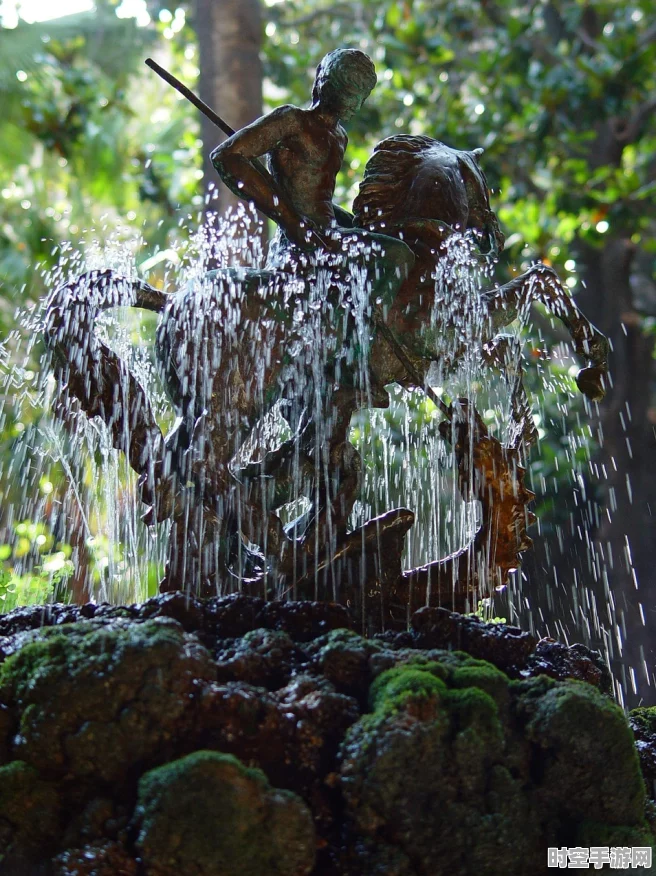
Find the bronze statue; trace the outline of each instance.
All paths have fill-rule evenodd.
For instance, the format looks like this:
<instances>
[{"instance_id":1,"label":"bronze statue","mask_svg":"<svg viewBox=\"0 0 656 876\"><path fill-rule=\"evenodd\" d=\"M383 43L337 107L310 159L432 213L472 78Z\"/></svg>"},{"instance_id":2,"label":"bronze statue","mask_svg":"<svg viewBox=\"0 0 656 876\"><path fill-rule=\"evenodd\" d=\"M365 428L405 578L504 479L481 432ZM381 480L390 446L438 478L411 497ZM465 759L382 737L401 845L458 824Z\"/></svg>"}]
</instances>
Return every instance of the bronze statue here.
<instances>
[{"instance_id":1,"label":"bronze statue","mask_svg":"<svg viewBox=\"0 0 656 876\"><path fill-rule=\"evenodd\" d=\"M519 374L510 375L516 422L515 438L507 448L491 437L466 398L448 407L432 394L447 419L441 430L455 450L463 496L483 502L484 523L470 547L425 568L402 572L402 541L415 516L400 508L349 533L348 520L360 486L361 462L348 438L351 416L359 408L389 404L385 386L393 382L431 392L425 377L433 361L447 374L460 354L455 346L448 361L439 339L453 331L468 302L451 300L448 311L440 308L434 275L445 257L445 246L465 231L473 234L484 257L502 250L503 241L479 162L480 150L462 153L428 137L395 136L378 144L366 168L352 217L332 205L335 182L347 142L340 122L357 111L375 84L373 64L361 51L341 50L329 54L318 67L311 108L282 107L232 136L212 153L213 164L229 186L280 225L263 270L239 268L210 272L198 287L167 294L108 272L92 272L52 294L46 316L46 336L63 382L89 416L100 415L140 476L142 499L152 507L146 520L174 520L164 589L187 589L206 594L238 588L271 595L340 599L378 626L403 621L408 610L430 603L463 608L505 581L528 545L530 492L523 486L523 447L532 437L532 421ZM505 341L495 337L528 301L539 300L569 328L578 354L588 362L577 378L580 389L595 400L603 395L607 361L607 341L580 313L550 267L538 265L506 285L479 292L485 315L480 346L490 366L503 368ZM156 340L161 371L178 414L178 424L165 440L158 430L144 392L121 361L94 337L92 329L95 313L120 302L162 311ZM275 407L284 414L291 436L256 460L239 459L244 443L261 418ZM301 495L309 507L285 527L276 511ZM270 173L257 159L269 155ZM298 344L308 355L292 354Z\"/></svg>"}]
</instances>

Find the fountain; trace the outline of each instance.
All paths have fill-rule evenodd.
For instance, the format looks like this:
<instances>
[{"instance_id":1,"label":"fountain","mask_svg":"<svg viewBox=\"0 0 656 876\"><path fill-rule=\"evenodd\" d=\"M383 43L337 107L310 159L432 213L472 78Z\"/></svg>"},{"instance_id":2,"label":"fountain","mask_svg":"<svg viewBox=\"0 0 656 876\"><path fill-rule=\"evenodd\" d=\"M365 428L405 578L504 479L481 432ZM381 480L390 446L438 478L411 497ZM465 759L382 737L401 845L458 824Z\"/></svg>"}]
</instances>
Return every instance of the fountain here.
<instances>
[{"instance_id":1,"label":"fountain","mask_svg":"<svg viewBox=\"0 0 656 876\"><path fill-rule=\"evenodd\" d=\"M181 590L205 596L240 590L275 598L279 592L351 603L358 615L405 624L408 612L427 603L471 610L496 587L502 587L530 543L525 528L531 520L521 461L533 431L521 380L508 339L496 335L534 300L540 301L569 328L579 354L591 363L579 373L578 384L591 399L602 397L608 344L577 309L551 269L539 264L507 285L481 292L478 283L503 243L477 153L458 152L426 137L395 136L380 143L369 162L352 217L326 206L344 147L337 141L311 161L334 165L317 191L315 166L299 170L300 159L279 158L296 149L305 161L326 135L326 114L348 115L353 108L330 104L330 76L365 77L356 103L369 94L372 72L355 52L337 52L319 69L313 109L278 112L231 138L213 153L215 166L230 185L282 225L264 267L226 268L195 277L181 292L165 293L110 271L88 272L53 292L46 313L46 334L61 382L90 416L100 416L140 477L141 498L151 506L147 521L173 520L164 591ZM450 557L404 572L400 566L404 535L414 521L412 510L387 511L350 532L348 523L359 492L360 460L348 437L352 416L358 409L387 406L387 385L423 389L445 417L441 433L450 440L457 458L459 487L465 499L482 504L482 523L471 543ZM156 340L160 369L179 419L170 434L162 437L142 387L90 329L101 310L121 303L162 312ZM431 368L447 376L468 354L505 373L510 388L513 429L507 446L492 437L467 398L447 405L427 383ZM268 448L258 460L246 459L243 450L255 425L275 408L285 418L291 437ZM307 508L285 527L278 509L304 500ZM270 151L273 174L253 163ZM488 262L477 271L476 257Z\"/></svg>"},{"instance_id":2,"label":"fountain","mask_svg":"<svg viewBox=\"0 0 656 876\"><path fill-rule=\"evenodd\" d=\"M570 847L632 848L634 867L651 862L653 813L646 801L638 755L624 715L611 700L608 669L596 651L537 638L505 623L485 623L473 612L502 589L530 546L531 493L524 485L525 462L535 434L515 337L499 333L538 300L566 326L584 366L576 380L590 399L602 398L607 370L607 341L580 313L551 268L538 264L505 285L493 284L494 263L505 242L490 203L479 150L459 151L428 137L398 135L379 142L365 170L352 215L331 205L347 138L340 123L357 111L375 84L374 64L359 50L337 50L320 62L309 111L285 106L232 136L211 155L218 173L232 189L280 226L263 264L249 249L246 264L228 264L215 248L213 270L194 265L179 291L160 291L129 272L89 268L51 291L42 322L62 405L103 420L112 446L130 460L150 528L170 521L166 568L158 596L140 605L83 604L24 609L0 618L0 788L0 858L7 872L165 874L452 874L538 872ZM452 462L452 488L463 508L460 544L448 554L404 569L404 545L417 517L412 507L365 507L363 458L350 439L359 412L388 407L390 384L430 399ZM102 311L119 306L141 307L160 314L156 338L158 368L177 418L168 435L162 433L147 392L125 361L93 329ZM477 407L475 386L494 372L504 389L505 425L495 436ZM35 810L42 826L38 839L29 830Z\"/></svg>"}]
</instances>

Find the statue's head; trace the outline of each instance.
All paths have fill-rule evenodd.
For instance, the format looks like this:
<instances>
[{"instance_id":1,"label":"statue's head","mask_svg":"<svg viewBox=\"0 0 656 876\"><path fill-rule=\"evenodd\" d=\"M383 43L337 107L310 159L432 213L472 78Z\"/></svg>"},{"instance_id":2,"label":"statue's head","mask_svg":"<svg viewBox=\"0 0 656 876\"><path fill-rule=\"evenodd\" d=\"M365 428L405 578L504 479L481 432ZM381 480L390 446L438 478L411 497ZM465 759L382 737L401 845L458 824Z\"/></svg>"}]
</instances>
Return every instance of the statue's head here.
<instances>
[{"instance_id":1,"label":"statue's head","mask_svg":"<svg viewBox=\"0 0 656 876\"><path fill-rule=\"evenodd\" d=\"M317 69L312 95L313 101L328 109L337 111L341 120L347 120L358 111L375 86L377 79L373 62L364 52L353 49L339 49L330 53L323 58Z\"/></svg>"}]
</instances>

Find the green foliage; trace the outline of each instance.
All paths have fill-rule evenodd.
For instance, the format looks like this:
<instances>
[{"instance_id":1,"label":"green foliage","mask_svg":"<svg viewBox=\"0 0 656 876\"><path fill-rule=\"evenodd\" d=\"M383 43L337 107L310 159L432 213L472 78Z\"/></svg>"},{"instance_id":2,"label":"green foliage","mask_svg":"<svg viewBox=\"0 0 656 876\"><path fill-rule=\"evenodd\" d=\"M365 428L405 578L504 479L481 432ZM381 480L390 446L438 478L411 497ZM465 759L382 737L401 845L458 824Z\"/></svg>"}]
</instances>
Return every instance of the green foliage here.
<instances>
[{"instance_id":1,"label":"green foliage","mask_svg":"<svg viewBox=\"0 0 656 876\"><path fill-rule=\"evenodd\" d=\"M199 175L199 143L194 122L173 92L149 74L147 80L142 73L142 59L158 41L162 27L139 28L133 19L119 19L113 5L104 1L94 15L87 14L0 30L0 93L3 99L3 149L0 157L2 219L0 226L0 278L11 301L37 299L45 289L39 272L59 264L67 240L99 244L116 234L117 226L133 222L118 232L124 239L134 237L142 223L147 247L164 250L177 229L175 211L193 206ZM196 69L190 59L195 51L189 29L175 45L167 42L170 68L187 79Z\"/></svg>"},{"instance_id":2,"label":"green foliage","mask_svg":"<svg viewBox=\"0 0 656 876\"><path fill-rule=\"evenodd\" d=\"M11 543L0 544L0 612L7 612L20 605L35 604L65 600L67 595L66 583L75 570L70 558L72 551L70 545L62 543L55 544L52 535L45 524L28 521L24 521L14 525L14 537ZM33 556L34 560L28 572L23 571L25 557Z\"/></svg>"},{"instance_id":3,"label":"green foliage","mask_svg":"<svg viewBox=\"0 0 656 876\"><path fill-rule=\"evenodd\" d=\"M635 234L645 230L653 217L653 183L649 177L649 162L656 142L653 125L635 114L647 107L654 90L655 50L650 28L650 4L645 0L622 5L606 1L528 4L403 0L364 1L355 15L350 6L312 0L295 0L271 6L266 73L294 101L304 100L308 89L296 70L314 66L325 51L337 45L350 45L369 51L377 64L379 83L364 110L352 124L351 162L342 179L342 192L350 192L375 141L395 132L427 133L459 148L486 147L484 163L503 221L514 233L507 266L538 257L548 257L551 246L559 247L554 265L563 268L576 232L598 246L604 240L597 223L605 219L612 228L630 223ZM601 122L613 118L620 124L641 126L635 143L630 143L617 166L602 165L591 172L587 156Z\"/></svg>"},{"instance_id":4,"label":"green foliage","mask_svg":"<svg viewBox=\"0 0 656 876\"><path fill-rule=\"evenodd\" d=\"M505 617L491 616L491 601L488 599L478 601L477 611L471 612L472 616L475 616L488 623L501 624L507 623L507 619Z\"/></svg>"}]
</instances>

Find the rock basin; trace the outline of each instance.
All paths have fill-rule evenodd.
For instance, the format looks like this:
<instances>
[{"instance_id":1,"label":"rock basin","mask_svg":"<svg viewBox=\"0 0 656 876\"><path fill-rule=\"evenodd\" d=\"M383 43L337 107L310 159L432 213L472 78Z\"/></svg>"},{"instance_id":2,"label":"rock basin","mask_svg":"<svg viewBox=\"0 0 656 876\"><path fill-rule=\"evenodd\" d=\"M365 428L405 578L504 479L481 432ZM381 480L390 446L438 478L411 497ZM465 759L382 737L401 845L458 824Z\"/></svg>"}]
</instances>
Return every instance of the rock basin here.
<instances>
[{"instance_id":1,"label":"rock basin","mask_svg":"<svg viewBox=\"0 0 656 876\"><path fill-rule=\"evenodd\" d=\"M652 846L652 811L641 769L652 779L648 745L651 715L632 716L633 726L643 733L640 757L626 716L609 698L609 677L599 655L581 646L568 647L503 624L491 624L436 608L416 612L409 631L362 638L344 607L325 603L273 603L240 595L200 601L172 593L132 607L54 605L20 609L0 619L0 873L63 876L439 876L546 873L548 846Z\"/></svg>"}]
</instances>

